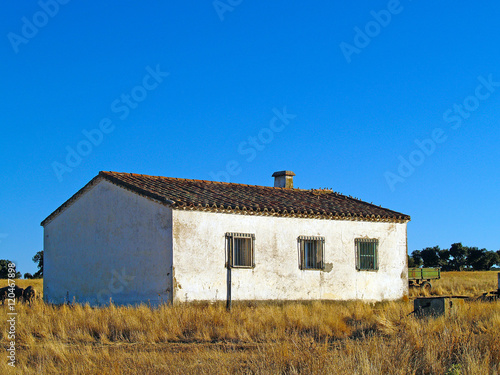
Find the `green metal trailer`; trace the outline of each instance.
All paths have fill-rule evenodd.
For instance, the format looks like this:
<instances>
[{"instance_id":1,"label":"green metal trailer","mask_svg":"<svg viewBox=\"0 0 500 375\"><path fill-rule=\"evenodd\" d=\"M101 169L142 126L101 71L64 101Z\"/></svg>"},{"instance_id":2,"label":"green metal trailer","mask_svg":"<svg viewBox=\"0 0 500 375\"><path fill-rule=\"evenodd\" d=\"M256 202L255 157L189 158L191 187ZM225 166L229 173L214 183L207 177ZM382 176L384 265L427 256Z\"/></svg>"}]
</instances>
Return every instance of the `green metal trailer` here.
<instances>
[{"instance_id":1,"label":"green metal trailer","mask_svg":"<svg viewBox=\"0 0 500 375\"><path fill-rule=\"evenodd\" d=\"M431 281L432 280L440 279L441 275L441 268L408 268L408 275L409 285L412 287L420 287L429 291L432 288Z\"/></svg>"}]
</instances>

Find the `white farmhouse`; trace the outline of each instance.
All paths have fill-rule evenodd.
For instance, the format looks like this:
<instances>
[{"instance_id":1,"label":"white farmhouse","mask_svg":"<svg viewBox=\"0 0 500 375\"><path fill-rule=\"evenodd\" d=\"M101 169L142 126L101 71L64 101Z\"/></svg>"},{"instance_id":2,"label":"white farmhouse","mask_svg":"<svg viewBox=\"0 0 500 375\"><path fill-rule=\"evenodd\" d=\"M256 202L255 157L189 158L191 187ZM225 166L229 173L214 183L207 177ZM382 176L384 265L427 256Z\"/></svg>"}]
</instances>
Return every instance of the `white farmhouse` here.
<instances>
[{"instance_id":1,"label":"white farmhouse","mask_svg":"<svg viewBox=\"0 0 500 375\"><path fill-rule=\"evenodd\" d=\"M44 299L53 303L72 301L94 305L110 303L127 304L195 301L240 300L354 300L378 301L399 299L408 293L407 266L407 225L409 216L327 190L306 190L293 188L293 171L274 172L275 184L271 187L111 172L101 172L40 224L44 227Z\"/></svg>"}]
</instances>

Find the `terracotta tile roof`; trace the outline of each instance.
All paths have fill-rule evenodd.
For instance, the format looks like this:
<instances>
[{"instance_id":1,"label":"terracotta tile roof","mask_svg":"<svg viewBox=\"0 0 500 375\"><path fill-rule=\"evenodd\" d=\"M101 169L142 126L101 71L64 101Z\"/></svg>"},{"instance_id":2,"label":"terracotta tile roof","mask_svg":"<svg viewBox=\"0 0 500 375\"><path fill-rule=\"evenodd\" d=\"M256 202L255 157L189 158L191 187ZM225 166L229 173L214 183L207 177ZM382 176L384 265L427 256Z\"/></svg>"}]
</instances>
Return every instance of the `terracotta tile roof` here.
<instances>
[{"instance_id":1,"label":"terracotta tile roof","mask_svg":"<svg viewBox=\"0 0 500 375\"><path fill-rule=\"evenodd\" d=\"M153 176L129 173L107 172L102 171L95 178L44 220L41 224L43 226L98 180L103 179L143 196L171 205L175 209L188 209L261 215L287 216L347 220L384 221L406 222L410 220L410 216L328 190L310 190L261 186L188 179Z\"/></svg>"}]
</instances>

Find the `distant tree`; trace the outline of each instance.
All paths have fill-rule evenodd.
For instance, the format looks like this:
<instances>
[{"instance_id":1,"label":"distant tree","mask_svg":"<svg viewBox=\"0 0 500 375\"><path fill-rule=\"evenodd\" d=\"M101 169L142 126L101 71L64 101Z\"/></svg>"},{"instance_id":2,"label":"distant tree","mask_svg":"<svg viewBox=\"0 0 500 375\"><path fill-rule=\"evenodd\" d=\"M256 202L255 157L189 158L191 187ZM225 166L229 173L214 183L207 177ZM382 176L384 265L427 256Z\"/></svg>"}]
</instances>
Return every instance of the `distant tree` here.
<instances>
[{"instance_id":1,"label":"distant tree","mask_svg":"<svg viewBox=\"0 0 500 375\"><path fill-rule=\"evenodd\" d=\"M33 276L33 278L37 279L39 278L43 278L43 250L40 250L42 251L37 252L35 256L32 258L33 262L37 263L38 270Z\"/></svg>"},{"instance_id":2,"label":"distant tree","mask_svg":"<svg viewBox=\"0 0 500 375\"><path fill-rule=\"evenodd\" d=\"M439 246L434 246L436 247L428 247L422 250L421 251L421 259L422 257L424 267L438 267L440 264L440 259L439 254L440 250Z\"/></svg>"},{"instance_id":3,"label":"distant tree","mask_svg":"<svg viewBox=\"0 0 500 375\"><path fill-rule=\"evenodd\" d=\"M493 268L494 266L499 264L500 262L500 255L493 251L486 251L485 255L486 261L485 259L486 270L489 270Z\"/></svg>"},{"instance_id":4,"label":"distant tree","mask_svg":"<svg viewBox=\"0 0 500 375\"><path fill-rule=\"evenodd\" d=\"M439 259L438 263L442 270L446 270L446 271L451 269L451 267L449 263L450 261L450 253L448 249L442 249L438 250L438 255Z\"/></svg>"},{"instance_id":5,"label":"distant tree","mask_svg":"<svg viewBox=\"0 0 500 375\"><path fill-rule=\"evenodd\" d=\"M25 278L23 279L32 279L33 277L34 276L30 273L25 273L23 277Z\"/></svg>"},{"instance_id":6,"label":"distant tree","mask_svg":"<svg viewBox=\"0 0 500 375\"><path fill-rule=\"evenodd\" d=\"M421 251L419 250L414 250L412 253L411 257L415 266L413 267L420 267L423 263L423 261L421 255Z\"/></svg>"},{"instance_id":7,"label":"distant tree","mask_svg":"<svg viewBox=\"0 0 500 375\"><path fill-rule=\"evenodd\" d=\"M469 248L469 252L467 258L467 265L475 270L490 270L498 261L498 257L497 253L493 251L489 251L485 249L479 249L476 247L472 247L474 248Z\"/></svg>"},{"instance_id":8,"label":"distant tree","mask_svg":"<svg viewBox=\"0 0 500 375\"><path fill-rule=\"evenodd\" d=\"M413 257L408 254L407 256L408 258L408 267L413 268L418 266L416 264Z\"/></svg>"},{"instance_id":9,"label":"distant tree","mask_svg":"<svg viewBox=\"0 0 500 375\"><path fill-rule=\"evenodd\" d=\"M466 269L473 270L489 270L495 266L500 266L500 250L496 251L489 251L486 249L480 249L476 247L468 247L464 246L460 243L453 243L449 249L442 249L438 246L428 247L421 250L414 250L408 257L408 267L419 267L423 265L425 267L441 267L441 269L446 271L451 270L462 270Z\"/></svg>"},{"instance_id":10,"label":"distant tree","mask_svg":"<svg viewBox=\"0 0 500 375\"><path fill-rule=\"evenodd\" d=\"M469 268L476 270L480 270L481 263L484 261L482 259L484 256L485 249L480 250L476 247L469 247L468 252L466 260L466 266Z\"/></svg>"},{"instance_id":11,"label":"distant tree","mask_svg":"<svg viewBox=\"0 0 500 375\"><path fill-rule=\"evenodd\" d=\"M453 258L450 262L450 264L454 270L460 271L464 269L466 265L467 256L470 248L462 246L462 243L455 243L451 245L449 252L450 254Z\"/></svg>"},{"instance_id":12,"label":"distant tree","mask_svg":"<svg viewBox=\"0 0 500 375\"><path fill-rule=\"evenodd\" d=\"M5 259L1 259L0 262L0 279L5 279L9 278L9 273L8 271L9 267L8 265L12 263L14 263L9 260ZM21 278L21 273L16 270L15 274L15 278Z\"/></svg>"}]
</instances>

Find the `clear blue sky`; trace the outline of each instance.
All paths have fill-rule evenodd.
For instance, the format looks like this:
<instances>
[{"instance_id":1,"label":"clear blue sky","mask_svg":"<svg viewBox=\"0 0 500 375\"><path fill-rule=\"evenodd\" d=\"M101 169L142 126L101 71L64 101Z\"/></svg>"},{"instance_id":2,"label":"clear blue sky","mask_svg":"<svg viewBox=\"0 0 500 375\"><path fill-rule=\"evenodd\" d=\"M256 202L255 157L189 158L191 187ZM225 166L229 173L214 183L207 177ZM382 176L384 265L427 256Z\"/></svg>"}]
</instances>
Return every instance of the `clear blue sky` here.
<instances>
[{"instance_id":1,"label":"clear blue sky","mask_svg":"<svg viewBox=\"0 0 500 375\"><path fill-rule=\"evenodd\" d=\"M10 0L2 2L0 41L1 85L0 94L0 161L2 181L0 188L0 257L16 260L22 273L37 270L31 256L43 248L43 233L39 223L101 170L108 170L187 178L225 180L228 162L231 182L272 186L272 172L285 169L294 171L296 188L325 187L411 215L408 231L409 251L435 245L447 248L453 241L497 251L500 247L499 233L500 67L500 4L495 2L419 1L298 2L294 1L151 1L133 2L61 1L22 2ZM289 117L271 122L284 109Z\"/></svg>"}]
</instances>

